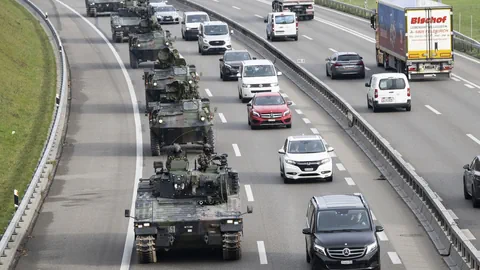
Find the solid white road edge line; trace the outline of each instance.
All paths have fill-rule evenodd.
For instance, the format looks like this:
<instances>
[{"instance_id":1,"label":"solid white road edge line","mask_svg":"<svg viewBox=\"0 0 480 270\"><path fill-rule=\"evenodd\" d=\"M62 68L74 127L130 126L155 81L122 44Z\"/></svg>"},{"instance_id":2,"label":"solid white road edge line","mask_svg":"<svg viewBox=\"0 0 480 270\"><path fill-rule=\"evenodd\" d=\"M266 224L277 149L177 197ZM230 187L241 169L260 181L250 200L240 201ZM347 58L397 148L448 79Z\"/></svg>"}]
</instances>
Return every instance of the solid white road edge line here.
<instances>
[{"instance_id":1,"label":"solid white road edge line","mask_svg":"<svg viewBox=\"0 0 480 270\"><path fill-rule=\"evenodd\" d=\"M395 252L388 252L388 256L389 256L393 264L402 264L402 263L397 253Z\"/></svg>"},{"instance_id":2,"label":"solid white road edge line","mask_svg":"<svg viewBox=\"0 0 480 270\"><path fill-rule=\"evenodd\" d=\"M253 202L254 200L253 193L250 185L244 185L247 198L247 199L249 202Z\"/></svg>"},{"instance_id":3,"label":"solid white road edge line","mask_svg":"<svg viewBox=\"0 0 480 270\"><path fill-rule=\"evenodd\" d=\"M344 164L338 163L336 163L336 165L339 171L346 171L346 168L342 165Z\"/></svg>"},{"instance_id":4,"label":"solid white road edge line","mask_svg":"<svg viewBox=\"0 0 480 270\"><path fill-rule=\"evenodd\" d=\"M425 107L432 111L434 113L438 115L441 115L441 113L429 105L425 105Z\"/></svg>"},{"instance_id":5,"label":"solid white road edge line","mask_svg":"<svg viewBox=\"0 0 480 270\"><path fill-rule=\"evenodd\" d=\"M337 52L335 49L331 48L328 49L333 52Z\"/></svg>"},{"instance_id":6,"label":"solid white road edge line","mask_svg":"<svg viewBox=\"0 0 480 270\"><path fill-rule=\"evenodd\" d=\"M261 264L268 264L265 248L264 242L262 241L257 241L257 246L259 255L260 263Z\"/></svg>"},{"instance_id":7,"label":"solid white road edge line","mask_svg":"<svg viewBox=\"0 0 480 270\"><path fill-rule=\"evenodd\" d=\"M206 94L210 97L212 97L213 96L210 90L209 89L205 89Z\"/></svg>"},{"instance_id":8,"label":"solid white road edge line","mask_svg":"<svg viewBox=\"0 0 480 270\"><path fill-rule=\"evenodd\" d=\"M354 186L356 185L352 178L348 177L345 177L345 180L349 186Z\"/></svg>"},{"instance_id":9,"label":"solid white road edge line","mask_svg":"<svg viewBox=\"0 0 480 270\"><path fill-rule=\"evenodd\" d=\"M319 131L315 128L310 128L313 134L314 133L315 134L319 134Z\"/></svg>"},{"instance_id":10,"label":"solid white road edge line","mask_svg":"<svg viewBox=\"0 0 480 270\"><path fill-rule=\"evenodd\" d=\"M136 162L134 184L132 195L132 200L130 209L131 213L135 213L135 200L138 187L138 183L137 179L141 178L143 173L143 145L141 123L138 106L136 94L130 77L121 58L113 46L101 31L88 20L75 10L69 6L58 0L55 0L60 4L78 16L88 25L104 40L116 59L120 67L127 84L131 101L132 102L136 142ZM127 270L130 268L130 264L133 247L134 237L133 219L129 218L126 238L120 269L123 270Z\"/></svg>"},{"instance_id":11,"label":"solid white road edge line","mask_svg":"<svg viewBox=\"0 0 480 270\"><path fill-rule=\"evenodd\" d=\"M232 146L234 150L235 154L237 157L241 156L241 153L239 148L237 144L232 144Z\"/></svg>"},{"instance_id":12,"label":"solid white road edge line","mask_svg":"<svg viewBox=\"0 0 480 270\"><path fill-rule=\"evenodd\" d=\"M449 209L447 210L453 219L459 219L457 215L454 213L452 209Z\"/></svg>"},{"instance_id":13,"label":"solid white road edge line","mask_svg":"<svg viewBox=\"0 0 480 270\"><path fill-rule=\"evenodd\" d=\"M296 113L300 115L304 114L303 113L300 109L295 109Z\"/></svg>"},{"instance_id":14,"label":"solid white road edge line","mask_svg":"<svg viewBox=\"0 0 480 270\"><path fill-rule=\"evenodd\" d=\"M306 124L310 124L311 123L309 119L307 118L302 118L303 120Z\"/></svg>"},{"instance_id":15,"label":"solid white road edge line","mask_svg":"<svg viewBox=\"0 0 480 270\"><path fill-rule=\"evenodd\" d=\"M480 145L480 140L476 138L476 137L471 134L466 134L466 136L467 136L475 142Z\"/></svg>"},{"instance_id":16,"label":"solid white road edge line","mask_svg":"<svg viewBox=\"0 0 480 270\"><path fill-rule=\"evenodd\" d=\"M310 37L305 35L301 35L304 37L309 40L313 40L314 39Z\"/></svg>"},{"instance_id":17,"label":"solid white road edge line","mask_svg":"<svg viewBox=\"0 0 480 270\"><path fill-rule=\"evenodd\" d=\"M227 123L227 121L223 113L219 113L219 116L222 122L223 123Z\"/></svg>"}]
</instances>

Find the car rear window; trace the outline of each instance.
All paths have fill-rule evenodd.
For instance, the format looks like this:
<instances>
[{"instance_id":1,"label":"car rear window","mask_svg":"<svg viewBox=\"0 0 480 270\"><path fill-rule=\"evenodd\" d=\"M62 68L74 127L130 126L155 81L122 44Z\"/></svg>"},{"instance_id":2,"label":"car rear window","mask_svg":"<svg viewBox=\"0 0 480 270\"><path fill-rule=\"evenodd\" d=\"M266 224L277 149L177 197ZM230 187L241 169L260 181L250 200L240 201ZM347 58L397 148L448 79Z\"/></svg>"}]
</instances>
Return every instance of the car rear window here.
<instances>
[{"instance_id":1,"label":"car rear window","mask_svg":"<svg viewBox=\"0 0 480 270\"><path fill-rule=\"evenodd\" d=\"M295 19L293 15L278 15L280 16L275 16L275 23L278 24L290 24L295 22Z\"/></svg>"},{"instance_id":2,"label":"car rear window","mask_svg":"<svg viewBox=\"0 0 480 270\"><path fill-rule=\"evenodd\" d=\"M406 84L403 78L386 78L380 80L379 85L380 90L388 90L405 89Z\"/></svg>"},{"instance_id":3,"label":"car rear window","mask_svg":"<svg viewBox=\"0 0 480 270\"><path fill-rule=\"evenodd\" d=\"M359 55L355 55L351 54L353 55L342 55L338 56L338 61L350 61L359 60L357 61L361 60L360 56Z\"/></svg>"}]
</instances>

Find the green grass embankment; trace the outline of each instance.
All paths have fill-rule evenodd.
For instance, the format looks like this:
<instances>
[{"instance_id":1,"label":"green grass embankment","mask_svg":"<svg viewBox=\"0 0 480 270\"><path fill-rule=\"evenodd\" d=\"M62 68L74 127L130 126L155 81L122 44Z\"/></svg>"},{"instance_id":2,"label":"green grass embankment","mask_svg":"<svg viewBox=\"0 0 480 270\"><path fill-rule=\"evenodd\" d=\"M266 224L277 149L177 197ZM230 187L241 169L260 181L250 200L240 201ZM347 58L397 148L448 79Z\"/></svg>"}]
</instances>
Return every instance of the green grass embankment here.
<instances>
[{"instance_id":1,"label":"green grass embankment","mask_svg":"<svg viewBox=\"0 0 480 270\"><path fill-rule=\"evenodd\" d=\"M27 185L30 181L48 134L48 129L51 123L56 91L56 62L52 46L44 30L36 18L14 0L0 0L0 141L0 234L2 234L14 212L13 197L13 190L17 188L21 199Z\"/></svg>"}]
</instances>

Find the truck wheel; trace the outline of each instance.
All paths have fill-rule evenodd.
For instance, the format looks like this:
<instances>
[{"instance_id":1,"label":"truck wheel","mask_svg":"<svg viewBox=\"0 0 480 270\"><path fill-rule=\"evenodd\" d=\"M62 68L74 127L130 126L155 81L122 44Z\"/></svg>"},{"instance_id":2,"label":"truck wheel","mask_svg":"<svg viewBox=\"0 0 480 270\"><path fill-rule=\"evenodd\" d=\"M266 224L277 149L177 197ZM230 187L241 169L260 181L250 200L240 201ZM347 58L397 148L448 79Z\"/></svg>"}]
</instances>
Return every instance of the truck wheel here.
<instances>
[{"instance_id":1,"label":"truck wheel","mask_svg":"<svg viewBox=\"0 0 480 270\"><path fill-rule=\"evenodd\" d=\"M132 69L137 69L139 64L137 57L131 52L130 53L130 65Z\"/></svg>"},{"instance_id":2,"label":"truck wheel","mask_svg":"<svg viewBox=\"0 0 480 270\"><path fill-rule=\"evenodd\" d=\"M161 152L160 153L161 148L160 145L160 141L154 132L150 131L150 143L152 156L159 156Z\"/></svg>"}]
</instances>

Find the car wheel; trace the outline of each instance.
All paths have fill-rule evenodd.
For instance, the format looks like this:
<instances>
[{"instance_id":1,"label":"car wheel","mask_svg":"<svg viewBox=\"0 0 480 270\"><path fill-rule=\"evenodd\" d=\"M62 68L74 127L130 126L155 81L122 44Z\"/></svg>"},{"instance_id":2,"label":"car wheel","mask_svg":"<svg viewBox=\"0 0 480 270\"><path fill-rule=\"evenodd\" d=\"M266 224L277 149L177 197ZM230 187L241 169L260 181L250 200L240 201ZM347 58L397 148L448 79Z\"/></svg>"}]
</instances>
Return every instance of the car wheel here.
<instances>
[{"instance_id":1,"label":"car wheel","mask_svg":"<svg viewBox=\"0 0 480 270\"><path fill-rule=\"evenodd\" d=\"M336 75L335 77L333 70L331 70L331 76L330 76L332 80L336 79Z\"/></svg>"},{"instance_id":2,"label":"car wheel","mask_svg":"<svg viewBox=\"0 0 480 270\"><path fill-rule=\"evenodd\" d=\"M221 71L220 72L220 78L223 79L223 75Z\"/></svg>"},{"instance_id":3,"label":"car wheel","mask_svg":"<svg viewBox=\"0 0 480 270\"><path fill-rule=\"evenodd\" d=\"M329 77L330 76L328 71L328 67L326 64L326 76Z\"/></svg>"},{"instance_id":4,"label":"car wheel","mask_svg":"<svg viewBox=\"0 0 480 270\"><path fill-rule=\"evenodd\" d=\"M251 130L256 130L257 128L258 127L254 125L250 125Z\"/></svg>"},{"instance_id":5,"label":"car wheel","mask_svg":"<svg viewBox=\"0 0 480 270\"><path fill-rule=\"evenodd\" d=\"M199 44L198 49L198 53L202 53L202 51Z\"/></svg>"},{"instance_id":6,"label":"car wheel","mask_svg":"<svg viewBox=\"0 0 480 270\"><path fill-rule=\"evenodd\" d=\"M367 98L367 108L370 109L372 107L369 102L368 97Z\"/></svg>"},{"instance_id":7,"label":"car wheel","mask_svg":"<svg viewBox=\"0 0 480 270\"><path fill-rule=\"evenodd\" d=\"M365 79L365 72L362 72L360 75L361 80L362 79Z\"/></svg>"},{"instance_id":8,"label":"car wheel","mask_svg":"<svg viewBox=\"0 0 480 270\"><path fill-rule=\"evenodd\" d=\"M325 178L326 182L332 182L333 180L333 172L331 176L326 178L326 180Z\"/></svg>"},{"instance_id":9,"label":"car wheel","mask_svg":"<svg viewBox=\"0 0 480 270\"><path fill-rule=\"evenodd\" d=\"M292 126L292 124L288 124L287 123L286 128L289 128L289 130Z\"/></svg>"},{"instance_id":10,"label":"car wheel","mask_svg":"<svg viewBox=\"0 0 480 270\"><path fill-rule=\"evenodd\" d=\"M468 193L466 186L466 182L464 177L463 182L464 197L466 200L470 200L471 199L471 195L469 194Z\"/></svg>"},{"instance_id":11,"label":"car wheel","mask_svg":"<svg viewBox=\"0 0 480 270\"><path fill-rule=\"evenodd\" d=\"M297 41L298 41L298 36L299 35L295 36L294 40Z\"/></svg>"},{"instance_id":12,"label":"car wheel","mask_svg":"<svg viewBox=\"0 0 480 270\"><path fill-rule=\"evenodd\" d=\"M472 204L474 208L478 208L480 206L480 202L476 197L476 192L473 185L472 186L472 192L471 196L472 200Z\"/></svg>"},{"instance_id":13,"label":"car wheel","mask_svg":"<svg viewBox=\"0 0 480 270\"><path fill-rule=\"evenodd\" d=\"M311 259L307 251L307 247L306 245L306 250L305 251L306 255L306 259L307 263L310 263Z\"/></svg>"},{"instance_id":14,"label":"car wheel","mask_svg":"<svg viewBox=\"0 0 480 270\"><path fill-rule=\"evenodd\" d=\"M411 105L410 105L406 107L406 111L411 111Z\"/></svg>"},{"instance_id":15,"label":"car wheel","mask_svg":"<svg viewBox=\"0 0 480 270\"><path fill-rule=\"evenodd\" d=\"M377 109L374 102L372 102L372 109L374 113L378 112L378 107Z\"/></svg>"}]
</instances>

